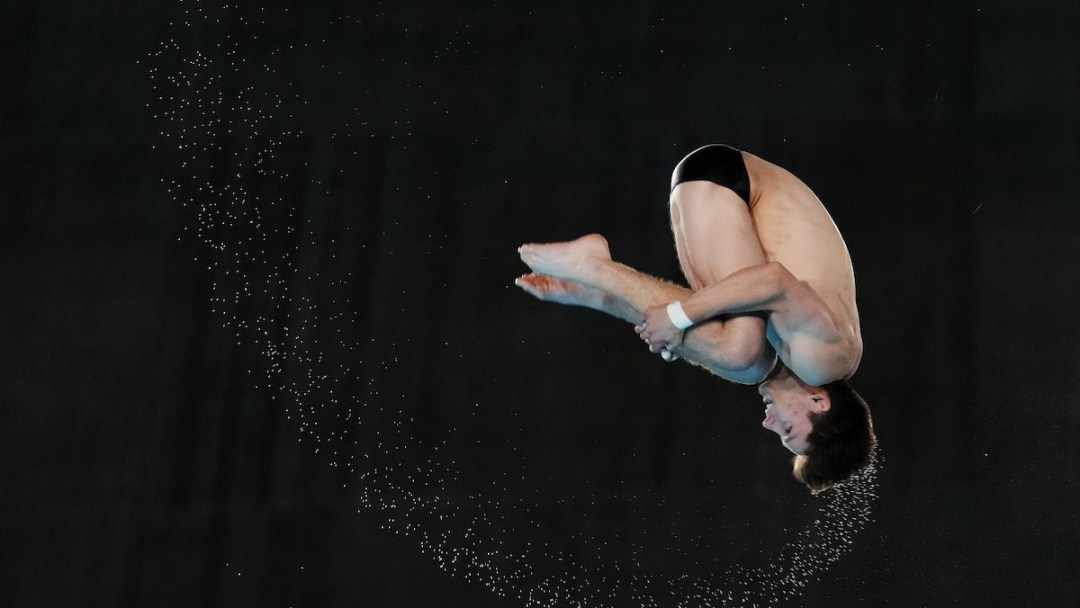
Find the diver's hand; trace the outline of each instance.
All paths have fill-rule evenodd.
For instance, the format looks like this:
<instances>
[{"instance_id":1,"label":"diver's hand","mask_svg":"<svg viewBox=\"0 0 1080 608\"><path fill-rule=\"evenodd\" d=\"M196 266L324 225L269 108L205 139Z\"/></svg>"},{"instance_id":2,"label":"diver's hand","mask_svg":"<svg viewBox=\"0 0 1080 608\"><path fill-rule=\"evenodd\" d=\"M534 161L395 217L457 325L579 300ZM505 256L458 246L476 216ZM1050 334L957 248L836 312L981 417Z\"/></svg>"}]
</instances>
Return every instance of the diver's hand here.
<instances>
[{"instance_id":1,"label":"diver's hand","mask_svg":"<svg viewBox=\"0 0 1080 608\"><path fill-rule=\"evenodd\" d=\"M648 309L645 313L645 318L642 324L635 326L635 330L648 346L651 352L658 353L664 350L670 351L682 344L684 332L673 324L667 312L666 306L659 306Z\"/></svg>"}]
</instances>

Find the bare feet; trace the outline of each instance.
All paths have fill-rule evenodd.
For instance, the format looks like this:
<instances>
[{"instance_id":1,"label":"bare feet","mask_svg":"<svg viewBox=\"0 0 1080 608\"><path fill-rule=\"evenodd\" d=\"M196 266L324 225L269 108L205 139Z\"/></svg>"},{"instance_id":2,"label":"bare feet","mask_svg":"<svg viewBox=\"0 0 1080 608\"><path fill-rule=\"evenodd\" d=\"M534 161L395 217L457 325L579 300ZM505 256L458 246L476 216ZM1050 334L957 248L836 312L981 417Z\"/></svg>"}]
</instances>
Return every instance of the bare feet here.
<instances>
[{"instance_id":1,"label":"bare feet","mask_svg":"<svg viewBox=\"0 0 1080 608\"><path fill-rule=\"evenodd\" d=\"M540 274L526 274L515 280L515 284L526 292L543 301L548 301L568 305L593 307L596 294L600 295L598 289L587 286L568 280Z\"/></svg>"},{"instance_id":2,"label":"bare feet","mask_svg":"<svg viewBox=\"0 0 1080 608\"><path fill-rule=\"evenodd\" d=\"M599 234L589 234L572 241L541 244L524 244L518 250L521 260L536 273L553 277L588 283L588 263L597 259L610 261L611 257L608 245L605 239Z\"/></svg>"},{"instance_id":3,"label":"bare feet","mask_svg":"<svg viewBox=\"0 0 1080 608\"><path fill-rule=\"evenodd\" d=\"M526 274L515 280L515 284L528 293L541 300L567 305L587 307L616 317L633 324L641 323L642 315L627 303L595 287L574 281L538 274Z\"/></svg>"}]
</instances>

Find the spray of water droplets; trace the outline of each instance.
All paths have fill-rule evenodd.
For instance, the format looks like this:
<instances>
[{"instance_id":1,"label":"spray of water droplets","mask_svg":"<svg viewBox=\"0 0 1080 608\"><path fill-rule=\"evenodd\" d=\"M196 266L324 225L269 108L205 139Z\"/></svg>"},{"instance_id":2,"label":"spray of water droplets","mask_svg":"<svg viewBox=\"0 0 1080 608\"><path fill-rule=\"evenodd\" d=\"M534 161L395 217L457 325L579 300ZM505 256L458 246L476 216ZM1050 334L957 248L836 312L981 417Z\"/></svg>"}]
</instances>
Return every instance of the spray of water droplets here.
<instances>
[{"instance_id":1,"label":"spray of water droplets","mask_svg":"<svg viewBox=\"0 0 1080 608\"><path fill-rule=\"evenodd\" d=\"M171 168L162 182L171 198L188 213L184 230L199 247L197 259L211 281L210 308L238 343L253 344L259 360L252 373L296 424L300 437L347 475L357 492L360 512L380 515L386 529L410 540L447 572L488 587L494 593L537 607L675 606L680 607L767 606L790 600L849 550L857 534L869 523L877 485L875 463L815 501L819 516L758 567L720 567L715 574L675 575L643 567L645 549L638 544L615 550L616 541L585 532L569 534L574 550L553 546L528 532L543 527L551 513L497 480L484 493L458 489L459 467L453 455L453 428L440 438L417 436L408 404L412 398L401 386L397 346L412 339L406 331L374 332L394 311L381 308L364 287L380 280L372 255L395 255L392 250L346 259L339 257L338 240L350 239L364 250L376 220L340 202L350 189L371 187L370 146L389 142L407 152L414 125L409 115L376 115L357 105L343 125L321 131L304 94L303 75L282 67L300 55L317 57L331 42L296 41L285 34L298 26L364 35L365 20L341 16L309 15L187 0L180 3L181 16L150 57L154 97L150 105L161 131L157 151ZM331 168L298 160L319 155L328 145L356 164ZM604 497L632 511L643 510L648 499L631 495ZM333 79L335 68L320 64L307 67L321 79ZM680 539L667 539L673 563L678 563ZM441 42L434 58L459 51L453 44ZM368 175L369 182L349 182L357 175ZM336 217L351 208L350 222ZM380 130L372 126L381 119L388 123Z\"/></svg>"}]
</instances>

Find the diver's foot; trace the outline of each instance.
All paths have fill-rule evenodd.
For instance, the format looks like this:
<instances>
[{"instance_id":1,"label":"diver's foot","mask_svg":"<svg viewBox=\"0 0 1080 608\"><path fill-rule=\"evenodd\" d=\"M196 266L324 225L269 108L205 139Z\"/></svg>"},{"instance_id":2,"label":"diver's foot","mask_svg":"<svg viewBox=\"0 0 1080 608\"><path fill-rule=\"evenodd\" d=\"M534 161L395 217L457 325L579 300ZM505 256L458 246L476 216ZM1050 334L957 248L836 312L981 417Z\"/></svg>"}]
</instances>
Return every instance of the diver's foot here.
<instances>
[{"instance_id":1,"label":"diver's foot","mask_svg":"<svg viewBox=\"0 0 1080 608\"><path fill-rule=\"evenodd\" d=\"M538 274L575 281L587 282L588 264L597 260L612 261L607 241L600 234L589 234L572 241L540 244L526 244L519 247L518 251L522 261Z\"/></svg>"},{"instance_id":2,"label":"diver's foot","mask_svg":"<svg viewBox=\"0 0 1080 608\"><path fill-rule=\"evenodd\" d=\"M567 305L578 306L594 307L598 297L602 296L600 290L577 282L541 274L525 274L515 280L515 284L528 293L541 300Z\"/></svg>"}]
</instances>

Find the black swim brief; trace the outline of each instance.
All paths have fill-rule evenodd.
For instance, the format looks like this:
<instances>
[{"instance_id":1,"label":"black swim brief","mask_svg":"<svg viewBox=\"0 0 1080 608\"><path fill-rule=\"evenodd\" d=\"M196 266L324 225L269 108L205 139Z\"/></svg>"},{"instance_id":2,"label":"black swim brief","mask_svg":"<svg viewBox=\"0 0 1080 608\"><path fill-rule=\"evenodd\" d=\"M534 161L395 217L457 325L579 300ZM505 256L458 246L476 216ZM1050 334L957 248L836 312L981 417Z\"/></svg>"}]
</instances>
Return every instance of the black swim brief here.
<instances>
[{"instance_id":1,"label":"black swim brief","mask_svg":"<svg viewBox=\"0 0 1080 608\"><path fill-rule=\"evenodd\" d=\"M671 190L683 182L700 180L709 181L732 190L749 205L750 197L750 182L744 160L740 151L724 144L711 144L700 148L690 153L679 162L672 175Z\"/></svg>"}]
</instances>

